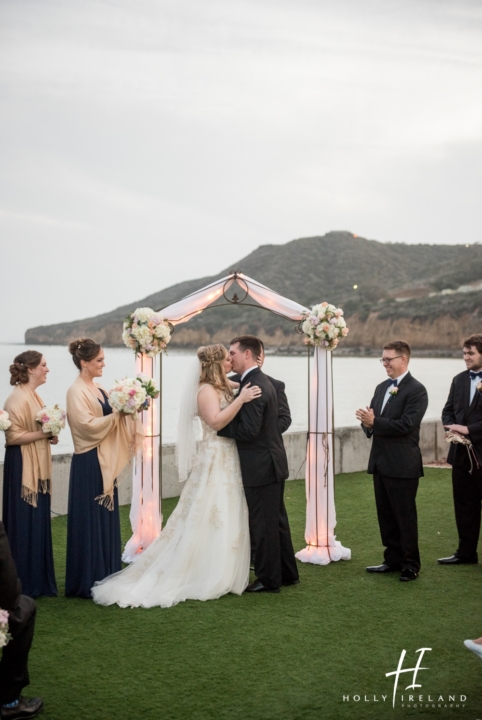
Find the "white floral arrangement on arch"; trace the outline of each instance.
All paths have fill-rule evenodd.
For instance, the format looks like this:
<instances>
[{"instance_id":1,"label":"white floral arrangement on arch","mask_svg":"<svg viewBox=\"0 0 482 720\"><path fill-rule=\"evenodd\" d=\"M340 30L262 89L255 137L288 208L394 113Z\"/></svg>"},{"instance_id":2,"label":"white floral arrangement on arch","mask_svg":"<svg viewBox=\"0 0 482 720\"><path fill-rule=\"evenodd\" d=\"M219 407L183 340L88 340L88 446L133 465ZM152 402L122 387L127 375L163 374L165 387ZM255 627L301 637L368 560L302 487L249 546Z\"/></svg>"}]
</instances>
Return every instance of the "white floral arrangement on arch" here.
<instances>
[{"instance_id":1,"label":"white floral arrangement on arch","mask_svg":"<svg viewBox=\"0 0 482 720\"><path fill-rule=\"evenodd\" d=\"M65 428L66 416L66 412L56 404L56 405L45 407L36 414L36 420L41 426L43 432L47 434L51 434L54 436L58 436L63 428Z\"/></svg>"},{"instance_id":2,"label":"white floral arrangement on arch","mask_svg":"<svg viewBox=\"0 0 482 720\"><path fill-rule=\"evenodd\" d=\"M165 350L171 338L171 330L169 324L163 317L160 312L156 312L150 308L138 308L126 318L123 324L123 331L122 338L126 346L135 351L136 354L145 354L149 357L153 357Z\"/></svg>"},{"instance_id":3,"label":"white floral arrangement on arch","mask_svg":"<svg viewBox=\"0 0 482 720\"><path fill-rule=\"evenodd\" d=\"M311 310L304 313L304 318L302 322L301 328L305 335L304 341L306 345L310 345L322 347L331 350L337 347L340 338L345 337L348 333L348 329L343 314L343 310L327 302L323 302L320 304L314 305Z\"/></svg>"},{"instance_id":4,"label":"white floral arrangement on arch","mask_svg":"<svg viewBox=\"0 0 482 720\"><path fill-rule=\"evenodd\" d=\"M9 429L11 425L11 421L9 420L9 416L8 412L2 409L0 409L0 431L5 431Z\"/></svg>"},{"instance_id":5,"label":"white floral arrangement on arch","mask_svg":"<svg viewBox=\"0 0 482 720\"><path fill-rule=\"evenodd\" d=\"M12 637L8 631L9 627L9 616L8 611L0 608L0 648L5 647L11 639Z\"/></svg>"}]
</instances>

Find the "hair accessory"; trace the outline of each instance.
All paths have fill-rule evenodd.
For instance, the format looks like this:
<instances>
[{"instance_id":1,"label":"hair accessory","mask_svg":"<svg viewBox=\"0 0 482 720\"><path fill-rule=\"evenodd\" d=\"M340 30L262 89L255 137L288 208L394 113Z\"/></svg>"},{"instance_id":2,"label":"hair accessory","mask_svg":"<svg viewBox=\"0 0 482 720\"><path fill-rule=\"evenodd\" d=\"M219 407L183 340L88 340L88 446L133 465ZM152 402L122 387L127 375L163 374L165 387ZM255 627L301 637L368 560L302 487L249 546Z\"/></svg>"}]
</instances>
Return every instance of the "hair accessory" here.
<instances>
[{"instance_id":1,"label":"hair accessory","mask_svg":"<svg viewBox=\"0 0 482 720\"><path fill-rule=\"evenodd\" d=\"M78 344L77 349L79 349L83 346L81 344Z\"/></svg>"}]
</instances>

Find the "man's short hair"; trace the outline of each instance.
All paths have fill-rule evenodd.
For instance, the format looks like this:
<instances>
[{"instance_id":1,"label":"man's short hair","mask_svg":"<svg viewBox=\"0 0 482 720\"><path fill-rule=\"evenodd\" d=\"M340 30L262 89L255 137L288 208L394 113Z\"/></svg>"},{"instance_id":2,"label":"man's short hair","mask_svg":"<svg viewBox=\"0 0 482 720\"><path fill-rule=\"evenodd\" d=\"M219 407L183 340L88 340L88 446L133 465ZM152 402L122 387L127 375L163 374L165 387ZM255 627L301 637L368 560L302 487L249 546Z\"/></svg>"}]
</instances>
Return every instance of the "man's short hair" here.
<instances>
[{"instance_id":1,"label":"man's short hair","mask_svg":"<svg viewBox=\"0 0 482 720\"><path fill-rule=\"evenodd\" d=\"M475 347L478 353L482 354L482 335L478 334L473 334L464 340L463 347L466 348L471 347Z\"/></svg>"},{"instance_id":2,"label":"man's short hair","mask_svg":"<svg viewBox=\"0 0 482 720\"><path fill-rule=\"evenodd\" d=\"M238 344L242 352L250 350L254 359L257 360L260 356L264 347L262 341L254 335L242 335L236 337L230 341L230 345Z\"/></svg>"},{"instance_id":3,"label":"man's short hair","mask_svg":"<svg viewBox=\"0 0 482 720\"><path fill-rule=\"evenodd\" d=\"M383 346L383 350L394 350L395 352L405 356L409 359L411 358L411 350L410 346L407 342L400 340L396 340L388 343Z\"/></svg>"}]
</instances>

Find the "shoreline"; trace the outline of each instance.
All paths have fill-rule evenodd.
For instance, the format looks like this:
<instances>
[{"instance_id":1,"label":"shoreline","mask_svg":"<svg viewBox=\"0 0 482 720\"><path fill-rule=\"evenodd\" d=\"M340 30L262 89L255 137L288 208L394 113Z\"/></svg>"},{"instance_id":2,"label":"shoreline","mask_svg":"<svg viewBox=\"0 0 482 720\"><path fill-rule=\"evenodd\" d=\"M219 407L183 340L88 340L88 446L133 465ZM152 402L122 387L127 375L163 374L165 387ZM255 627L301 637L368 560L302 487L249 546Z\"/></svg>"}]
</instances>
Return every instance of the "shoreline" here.
<instances>
[{"instance_id":1,"label":"shoreline","mask_svg":"<svg viewBox=\"0 0 482 720\"><path fill-rule=\"evenodd\" d=\"M462 348L453 349L441 348L433 349L412 347L412 358L457 359L461 357ZM380 347L353 347L339 346L332 352L339 357L357 357L361 358L378 357L381 351ZM290 356L297 357L307 355L307 346L270 346L265 342L266 355L275 356ZM0 344L6 346L11 345L15 345L27 347L53 347L62 346L66 347L65 343L42 343L9 342ZM191 353L197 349L199 345L168 345L167 354L171 351L178 351ZM122 348L129 349L123 344L117 344L113 345L103 342L102 347L117 349Z\"/></svg>"}]
</instances>

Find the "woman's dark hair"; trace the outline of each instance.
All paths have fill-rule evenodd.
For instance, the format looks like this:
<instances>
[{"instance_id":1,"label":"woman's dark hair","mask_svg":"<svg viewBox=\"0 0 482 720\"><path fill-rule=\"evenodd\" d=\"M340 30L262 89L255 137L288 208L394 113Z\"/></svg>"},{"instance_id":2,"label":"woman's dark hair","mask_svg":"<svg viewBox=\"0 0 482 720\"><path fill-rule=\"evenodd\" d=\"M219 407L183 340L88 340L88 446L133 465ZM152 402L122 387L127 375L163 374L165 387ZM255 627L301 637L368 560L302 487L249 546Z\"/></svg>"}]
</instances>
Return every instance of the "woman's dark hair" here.
<instances>
[{"instance_id":1,"label":"woman's dark hair","mask_svg":"<svg viewBox=\"0 0 482 720\"><path fill-rule=\"evenodd\" d=\"M97 344L94 340L87 338L79 338L69 343L69 348L68 348L73 358L73 362L80 371L82 369L81 360L88 362L96 358L102 349L101 345Z\"/></svg>"},{"instance_id":2,"label":"woman's dark hair","mask_svg":"<svg viewBox=\"0 0 482 720\"><path fill-rule=\"evenodd\" d=\"M43 356L40 352L32 350L28 350L16 356L12 365L10 365L9 370L11 375L10 379L10 383L13 387L18 384L25 384L29 382L28 368L33 369L39 366Z\"/></svg>"}]
</instances>

